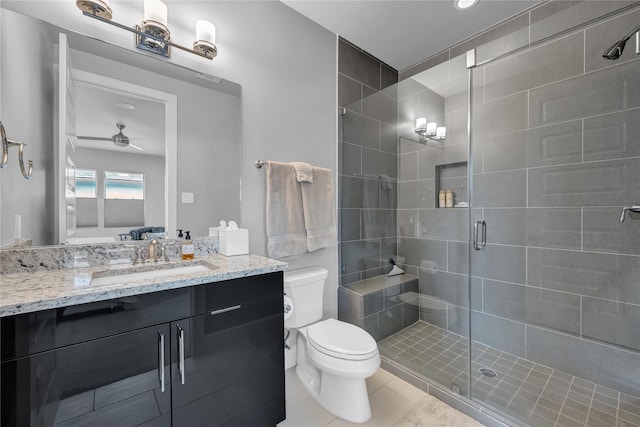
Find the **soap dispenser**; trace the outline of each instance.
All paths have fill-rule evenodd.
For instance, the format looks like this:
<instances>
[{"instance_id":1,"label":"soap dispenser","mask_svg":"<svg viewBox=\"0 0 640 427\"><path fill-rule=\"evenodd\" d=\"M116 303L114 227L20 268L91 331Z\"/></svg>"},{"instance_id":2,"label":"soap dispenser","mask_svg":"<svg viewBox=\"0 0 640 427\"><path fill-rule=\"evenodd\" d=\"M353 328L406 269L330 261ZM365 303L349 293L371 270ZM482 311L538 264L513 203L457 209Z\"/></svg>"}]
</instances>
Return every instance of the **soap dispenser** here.
<instances>
[{"instance_id":1,"label":"soap dispenser","mask_svg":"<svg viewBox=\"0 0 640 427\"><path fill-rule=\"evenodd\" d=\"M194 245L191 239L190 232L191 231L186 231L185 234L185 240L183 241L181 249L182 249L182 260L190 260L194 259Z\"/></svg>"}]
</instances>

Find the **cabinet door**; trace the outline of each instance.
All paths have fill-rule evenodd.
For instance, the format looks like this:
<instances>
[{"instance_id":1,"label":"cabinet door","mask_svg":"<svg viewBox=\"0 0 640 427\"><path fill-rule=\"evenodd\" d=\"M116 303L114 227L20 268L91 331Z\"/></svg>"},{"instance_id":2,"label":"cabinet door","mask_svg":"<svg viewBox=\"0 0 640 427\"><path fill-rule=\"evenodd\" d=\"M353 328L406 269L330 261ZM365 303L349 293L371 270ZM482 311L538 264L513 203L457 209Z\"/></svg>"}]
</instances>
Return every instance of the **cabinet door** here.
<instances>
[{"instance_id":1,"label":"cabinet door","mask_svg":"<svg viewBox=\"0 0 640 427\"><path fill-rule=\"evenodd\" d=\"M172 414L174 427L210 427L226 425L241 426L273 426L284 419L285 409L284 389L283 310L282 295L258 302L228 307L213 312L172 323Z\"/></svg>"},{"instance_id":2,"label":"cabinet door","mask_svg":"<svg viewBox=\"0 0 640 427\"><path fill-rule=\"evenodd\" d=\"M169 325L165 324L158 327L152 327L3 362L0 367L1 393L1 427L41 427L86 426L96 427L157 426L170 426L169 341ZM162 383L163 375L166 380L163 391Z\"/></svg>"}]
</instances>

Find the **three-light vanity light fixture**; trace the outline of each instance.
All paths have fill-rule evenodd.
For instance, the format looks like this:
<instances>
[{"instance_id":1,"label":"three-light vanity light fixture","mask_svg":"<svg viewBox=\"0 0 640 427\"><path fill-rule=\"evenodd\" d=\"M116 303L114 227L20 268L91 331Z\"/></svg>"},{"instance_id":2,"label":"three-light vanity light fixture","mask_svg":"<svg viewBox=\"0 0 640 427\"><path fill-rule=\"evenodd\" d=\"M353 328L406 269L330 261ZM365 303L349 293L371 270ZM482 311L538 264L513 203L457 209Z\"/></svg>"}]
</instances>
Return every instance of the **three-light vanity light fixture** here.
<instances>
[{"instance_id":1,"label":"three-light vanity light fixture","mask_svg":"<svg viewBox=\"0 0 640 427\"><path fill-rule=\"evenodd\" d=\"M161 0L144 0L144 13L143 21L138 25L131 27L112 21L113 14L109 0L77 0L76 5L84 15L125 30L135 34L136 47L143 50L166 57L170 57L170 47L174 47L211 60L217 55L216 39L216 28L211 22L199 19L196 23L196 37L191 48L182 46L171 41L171 35L168 26L168 12L167 7Z\"/></svg>"},{"instance_id":2,"label":"three-light vanity light fixture","mask_svg":"<svg viewBox=\"0 0 640 427\"><path fill-rule=\"evenodd\" d=\"M438 127L436 122L427 122L427 118L417 118L416 121L415 133L418 134L421 140L430 140L439 142L443 142L446 138L446 127L442 126Z\"/></svg>"}]
</instances>

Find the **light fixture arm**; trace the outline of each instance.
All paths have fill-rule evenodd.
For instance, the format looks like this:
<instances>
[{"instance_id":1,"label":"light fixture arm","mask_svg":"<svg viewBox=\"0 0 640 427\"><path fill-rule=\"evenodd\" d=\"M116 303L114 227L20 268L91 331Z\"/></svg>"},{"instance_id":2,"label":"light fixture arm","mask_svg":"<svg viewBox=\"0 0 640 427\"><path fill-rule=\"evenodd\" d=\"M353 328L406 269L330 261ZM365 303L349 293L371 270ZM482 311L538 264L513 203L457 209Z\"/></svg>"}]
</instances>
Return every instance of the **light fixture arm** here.
<instances>
[{"instance_id":1,"label":"light fixture arm","mask_svg":"<svg viewBox=\"0 0 640 427\"><path fill-rule=\"evenodd\" d=\"M169 45L176 48L193 54L211 60L217 55L217 49L206 49L200 51L188 48L174 43L161 37L158 37L152 34L138 30L137 28L133 28L102 17L90 12L83 10L82 13L86 16L116 27L130 32L142 37L152 39L160 43Z\"/></svg>"}]
</instances>

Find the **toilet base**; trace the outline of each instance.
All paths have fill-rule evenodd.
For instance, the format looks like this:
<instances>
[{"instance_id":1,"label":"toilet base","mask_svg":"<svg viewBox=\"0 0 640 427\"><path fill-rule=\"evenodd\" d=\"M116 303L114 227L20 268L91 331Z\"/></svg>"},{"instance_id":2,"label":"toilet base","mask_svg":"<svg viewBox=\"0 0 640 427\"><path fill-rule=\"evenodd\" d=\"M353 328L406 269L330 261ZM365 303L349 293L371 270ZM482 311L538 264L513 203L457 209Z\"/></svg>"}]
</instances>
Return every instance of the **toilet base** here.
<instances>
[{"instance_id":1,"label":"toilet base","mask_svg":"<svg viewBox=\"0 0 640 427\"><path fill-rule=\"evenodd\" d=\"M333 414L347 421L358 423L365 423L371 416L371 410L365 380L355 380L336 377L326 372L322 374L322 380L320 386L320 395L318 399L320 404Z\"/></svg>"},{"instance_id":2,"label":"toilet base","mask_svg":"<svg viewBox=\"0 0 640 427\"><path fill-rule=\"evenodd\" d=\"M317 402L333 415L350 422L359 423L366 422L371 416L371 412L365 378L371 375L363 375L356 378L348 376L337 376L325 369L318 369L310 358L306 345L304 334L300 334L297 341L297 358L296 373L301 381ZM379 358L376 369L379 365Z\"/></svg>"}]
</instances>

